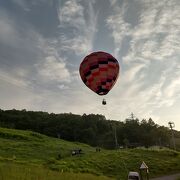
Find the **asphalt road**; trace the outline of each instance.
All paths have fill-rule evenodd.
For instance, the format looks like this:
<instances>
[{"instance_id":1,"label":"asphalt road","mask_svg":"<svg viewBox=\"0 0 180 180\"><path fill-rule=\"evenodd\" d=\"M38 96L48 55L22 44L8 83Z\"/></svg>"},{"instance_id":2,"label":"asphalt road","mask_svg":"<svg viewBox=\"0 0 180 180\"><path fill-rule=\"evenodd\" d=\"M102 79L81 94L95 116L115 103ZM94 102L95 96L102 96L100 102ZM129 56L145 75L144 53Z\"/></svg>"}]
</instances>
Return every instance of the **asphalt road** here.
<instances>
[{"instance_id":1,"label":"asphalt road","mask_svg":"<svg viewBox=\"0 0 180 180\"><path fill-rule=\"evenodd\" d=\"M177 180L175 179L180 178L180 173L176 174L160 177L158 178L149 179L152 180Z\"/></svg>"}]
</instances>

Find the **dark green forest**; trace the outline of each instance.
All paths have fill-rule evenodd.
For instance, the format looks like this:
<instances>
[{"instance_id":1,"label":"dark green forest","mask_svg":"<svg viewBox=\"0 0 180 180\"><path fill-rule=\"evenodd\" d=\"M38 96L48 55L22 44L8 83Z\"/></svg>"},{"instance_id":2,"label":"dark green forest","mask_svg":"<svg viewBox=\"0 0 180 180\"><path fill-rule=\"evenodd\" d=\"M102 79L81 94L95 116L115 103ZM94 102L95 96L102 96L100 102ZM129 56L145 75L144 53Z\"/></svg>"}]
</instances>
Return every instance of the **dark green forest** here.
<instances>
[{"instance_id":1,"label":"dark green forest","mask_svg":"<svg viewBox=\"0 0 180 180\"><path fill-rule=\"evenodd\" d=\"M94 146L102 147L108 149L123 148L127 147L131 148L139 146L149 147L154 145L168 147L172 147L171 137L171 133L169 128L155 124L151 118L139 120L138 118L128 118L123 121L108 120L102 115L88 114L78 115L70 113L57 114L38 111L39 112L22 110L14 110L0 110L0 127L12 128L13 129L29 130L44 134L50 136L70 141L75 141L85 143ZM180 138L180 132L174 130L175 138Z\"/></svg>"}]
</instances>

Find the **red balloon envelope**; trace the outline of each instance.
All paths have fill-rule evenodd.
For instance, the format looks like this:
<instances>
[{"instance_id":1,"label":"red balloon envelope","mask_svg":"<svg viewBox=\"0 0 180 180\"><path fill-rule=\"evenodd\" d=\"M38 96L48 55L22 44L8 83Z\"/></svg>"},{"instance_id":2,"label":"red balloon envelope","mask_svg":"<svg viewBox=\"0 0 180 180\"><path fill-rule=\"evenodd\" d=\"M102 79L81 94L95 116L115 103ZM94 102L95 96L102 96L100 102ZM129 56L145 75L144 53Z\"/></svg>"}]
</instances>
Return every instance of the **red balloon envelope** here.
<instances>
[{"instance_id":1,"label":"red balloon envelope","mask_svg":"<svg viewBox=\"0 0 180 180\"><path fill-rule=\"evenodd\" d=\"M106 95L111 89L114 85L118 77L119 73L119 64L117 60L111 55L105 52L95 52L85 57L80 66L80 68L79 70L82 81L84 82L86 86L99 95Z\"/></svg>"}]
</instances>

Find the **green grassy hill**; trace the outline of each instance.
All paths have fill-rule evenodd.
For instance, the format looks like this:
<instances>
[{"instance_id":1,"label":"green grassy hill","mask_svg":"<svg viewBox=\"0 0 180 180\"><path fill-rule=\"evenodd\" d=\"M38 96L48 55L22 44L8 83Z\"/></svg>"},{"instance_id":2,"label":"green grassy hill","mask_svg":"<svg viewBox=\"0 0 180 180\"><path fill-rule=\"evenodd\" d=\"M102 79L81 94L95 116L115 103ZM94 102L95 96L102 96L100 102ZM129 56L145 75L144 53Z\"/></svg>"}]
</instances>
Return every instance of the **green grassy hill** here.
<instances>
[{"instance_id":1,"label":"green grassy hill","mask_svg":"<svg viewBox=\"0 0 180 180\"><path fill-rule=\"evenodd\" d=\"M101 150L101 152L96 152L94 148L85 144L68 142L63 140L48 137L34 132L28 131L15 130L0 128L0 179L9 180L13 177L17 177L17 179L54 179L52 180L59 179L91 179L95 180L115 178L116 179L126 179L128 171L137 171L143 160L149 167L151 177L178 172L180 172L180 155L178 152L167 150L151 150L139 149L111 151L109 150ZM83 154L78 156L71 156L71 149L82 149Z\"/></svg>"}]
</instances>

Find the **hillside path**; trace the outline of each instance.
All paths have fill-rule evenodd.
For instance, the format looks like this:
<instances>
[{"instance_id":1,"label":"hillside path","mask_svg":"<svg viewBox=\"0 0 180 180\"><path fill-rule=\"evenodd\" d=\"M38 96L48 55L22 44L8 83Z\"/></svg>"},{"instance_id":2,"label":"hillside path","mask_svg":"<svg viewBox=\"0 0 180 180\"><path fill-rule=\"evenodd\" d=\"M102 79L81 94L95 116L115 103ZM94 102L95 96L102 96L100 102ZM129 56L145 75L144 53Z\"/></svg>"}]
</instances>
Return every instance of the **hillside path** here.
<instances>
[{"instance_id":1,"label":"hillside path","mask_svg":"<svg viewBox=\"0 0 180 180\"><path fill-rule=\"evenodd\" d=\"M149 180L175 180L179 177L180 179L180 173L176 174L160 177L158 178L153 178Z\"/></svg>"}]
</instances>

